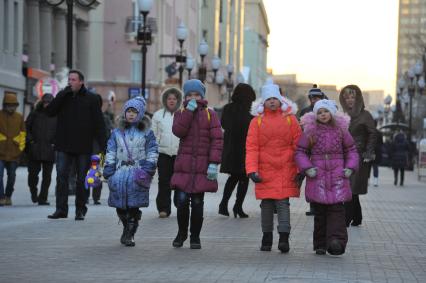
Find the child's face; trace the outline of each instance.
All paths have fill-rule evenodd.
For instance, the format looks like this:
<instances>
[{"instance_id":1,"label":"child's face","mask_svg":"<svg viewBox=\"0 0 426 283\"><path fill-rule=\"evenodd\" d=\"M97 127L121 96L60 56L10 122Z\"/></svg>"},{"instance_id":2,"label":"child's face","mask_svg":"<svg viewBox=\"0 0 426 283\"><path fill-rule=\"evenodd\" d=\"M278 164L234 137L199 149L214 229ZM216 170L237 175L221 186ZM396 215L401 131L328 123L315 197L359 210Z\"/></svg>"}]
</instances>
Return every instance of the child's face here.
<instances>
[{"instance_id":1,"label":"child's face","mask_svg":"<svg viewBox=\"0 0 426 283\"><path fill-rule=\"evenodd\" d=\"M320 108L317 113L317 120L321 123L325 124L329 122L330 122L331 118L332 118L331 114L327 109L321 108Z\"/></svg>"},{"instance_id":2,"label":"child's face","mask_svg":"<svg viewBox=\"0 0 426 283\"><path fill-rule=\"evenodd\" d=\"M176 108L177 102L177 98L175 94L172 94L168 95L168 96L166 100L166 106L168 110L174 110Z\"/></svg>"},{"instance_id":3,"label":"child's face","mask_svg":"<svg viewBox=\"0 0 426 283\"><path fill-rule=\"evenodd\" d=\"M185 96L185 100L188 101L192 99L199 100L203 99L202 98L201 95L197 92L191 92L189 93Z\"/></svg>"},{"instance_id":4,"label":"child's face","mask_svg":"<svg viewBox=\"0 0 426 283\"><path fill-rule=\"evenodd\" d=\"M268 99L264 102L264 106L268 109L275 111L281 107L281 102L276 98L273 97Z\"/></svg>"},{"instance_id":5,"label":"child's face","mask_svg":"<svg viewBox=\"0 0 426 283\"><path fill-rule=\"evenodd\" d=\"M138 112L136 109L131 107L132 108L127 109L127 111L125 113L125 118L127 122L131 123L135 122L136 118L137 118Z\"/></svg>"}]
</instances>

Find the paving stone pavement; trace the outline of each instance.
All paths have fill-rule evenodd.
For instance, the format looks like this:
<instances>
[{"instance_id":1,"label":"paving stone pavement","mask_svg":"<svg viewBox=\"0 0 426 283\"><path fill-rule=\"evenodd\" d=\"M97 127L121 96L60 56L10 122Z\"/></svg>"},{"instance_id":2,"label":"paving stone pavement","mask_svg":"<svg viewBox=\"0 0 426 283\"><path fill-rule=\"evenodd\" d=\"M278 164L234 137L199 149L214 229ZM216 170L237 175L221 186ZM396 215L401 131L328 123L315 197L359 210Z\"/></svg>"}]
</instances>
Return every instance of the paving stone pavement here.
<instances>
[{"instance_id":1,"label":"paving stone pavement","mask_svg":"<svg viewBox=\"0 0 426 283\"><path fill-rule=\"evenodd\" d=\"M136 237L136 248L121 247L119 240L122 229L115 214L115 210L106 206L107 190L104 186L101 206L90 205L86 220L79 222L74 221L74 198L70 197L70 219L50 220L45 217L54 211L54 206L40 207L32 204L26 183L27 169L20 167L18 173L12 207L0 207L0 282L292 282L321 282L325 283L354 282L426 282L426 184L417 182L415 172L407 172L405 187L394 187L390 169L380 168L381 179L379 187L370 187L368 195L361 197L364 219L362 226L349 228L349 242L345 255L339 257L314 255L312 248L313 217L304 216L308 206L303 198L291 200L291 249L289 254L281 254L277 249L277 235L272 252L259 252L261 238L259 201L255 200L252 184L249 189L244 208L251 218L245 219L226 218L217 214L217 207L222 194L226 175L219 175L220 188L218 193L205 195L205 221L201 236L202 250L190 250L188 240L181 249L172 248L171 243L177 231L175 209L169 219L159 219L155 206L156 182L152 186L150 207L143 210L142 222ZM53 204L55 200L52 185L49 200ZM230 204L231 211L235 192Z\"/></svg>"}]
</instances>

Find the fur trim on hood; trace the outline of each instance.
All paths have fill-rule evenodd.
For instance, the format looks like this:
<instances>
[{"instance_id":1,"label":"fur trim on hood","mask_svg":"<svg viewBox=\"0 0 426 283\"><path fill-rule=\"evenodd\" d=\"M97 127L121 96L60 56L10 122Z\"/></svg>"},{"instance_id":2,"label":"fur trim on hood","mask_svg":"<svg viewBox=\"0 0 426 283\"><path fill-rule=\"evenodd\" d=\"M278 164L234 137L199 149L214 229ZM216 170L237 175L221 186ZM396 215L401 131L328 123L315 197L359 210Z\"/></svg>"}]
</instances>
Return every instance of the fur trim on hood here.
<instances>
[{"instance_id":1,"label":"fur trim on hood","mask_svg":"<svg viewBox=\"0 0 426 283\"><path fill-rule=\"evenodd\" d=\"M341 91L339 97L339 101L345 113L348 113L351 117L355 117L358 116L365 107L363 98L361 90L357 85L346 85ZM353 108L354 109L349 109L347 105L343 96L344 92L345 93L346 89L353 89L355 92L355 104Z\"/></svg>"},{"instance_id":2,"label":"fur trim on hood","mask_svg":"<svg viewBox=\"0 0 426 283\"><path fill-rule=\"evenodd\" d=\"M316 131L317 127L320 124L317 122L317 118L315 114L316 113L310 112L301 117L300 121L300 125L301 125L305 133L313 133ZM332 120L333 119L335 123L336 127L340 128L341 129L348 130L350 122L350 116L340 111L337 111L333 116Z\"/></svg>"},{"instance_id":3,"label":"fur trim on hood","mask_svg":"<svg viewBox=\"0 0 426 283\"><path fill-rule=\"evenodd\" d=\"M137 127L142 130L150 129L151 127L151 118L150 120L149 116L146 115L138 122L137 123ZM118 127L120 130L124 130L128 124L123 116L120 116L118 119Z\"/></svg>"},{"instance_id":4,"label":"fur trim on hood","mask_svg":"<svg viewBox=\"0 0 426 283\"><path fill-rule=\"evenodd\" d=\"M282 97L283 102L281 108L284 112L296 115L298 108L297 104L289 99L284 97ZM264 111L264 107L262 102L262 98L258 98L260 99L255 100L252 104L250 112L253 116L257 116L263 113Z\"/></svg>"},{"instance_id":5,"label":"fur trim on hood","mask_svg":"<svg viewBox=\"0 0 426 283\"><path fill-rule=\"evenodd\" d=\"M181 90L175 87L171 87L164 90L161 95L163 107L166 109L167 109L167 99L170 94L175 94L177 98L177 102L176 109L172 112L174 112L180 108L182 104L183 98L183 94Z\"/></svg>"}]
</instances>

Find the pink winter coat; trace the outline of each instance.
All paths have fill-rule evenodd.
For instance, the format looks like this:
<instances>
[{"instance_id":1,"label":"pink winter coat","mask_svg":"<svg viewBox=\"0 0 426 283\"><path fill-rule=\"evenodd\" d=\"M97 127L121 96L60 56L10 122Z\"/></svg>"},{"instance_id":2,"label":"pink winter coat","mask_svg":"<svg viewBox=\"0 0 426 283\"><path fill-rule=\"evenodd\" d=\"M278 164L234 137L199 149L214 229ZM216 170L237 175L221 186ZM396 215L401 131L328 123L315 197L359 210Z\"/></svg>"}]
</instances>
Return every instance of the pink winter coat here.
<instances>
[{"instance_id":1,"label":"pink winter coat","mask_svg":"<svg viewBox=\"0 0 426 283\"><path fill-rule=\"evenodd\" d=\"M354 141L348 130L350 117L338 111L334 116L334 124L321 124L316 121L316 115L312 112L304 115L301 119L301 124L305 131L299 141L295 157L296 164L302 172L313 167L317 167L317 176L313 178L306 177L305 197L308 202L313 202L323 204L333 204L350 201L352 197L349 179L344 176L343 168L348 168L354 170L358 170L359 158Z\"/></svg>"},{"instance_id":2,"label":"pink winter coat","mask_svg":"<svg viewBox=\"0 0 426 283\"><path fill-rule=\"evenodd\" d=\"M207 168L210 163L220 164L223 145L223 137L220 122L216 113L211 109L207 108L207 101L203 100L197 100L197 107L194 112L184 109L176 111L174 117L172 131L174 135L180 138L180 143L174 166L174 173L171 180L171 187L189 193L216 192L218 188L218 184L216 180L212 181L207 179ZM184 107L189 103L185 100Z\"/></svg>"}]
</instances>

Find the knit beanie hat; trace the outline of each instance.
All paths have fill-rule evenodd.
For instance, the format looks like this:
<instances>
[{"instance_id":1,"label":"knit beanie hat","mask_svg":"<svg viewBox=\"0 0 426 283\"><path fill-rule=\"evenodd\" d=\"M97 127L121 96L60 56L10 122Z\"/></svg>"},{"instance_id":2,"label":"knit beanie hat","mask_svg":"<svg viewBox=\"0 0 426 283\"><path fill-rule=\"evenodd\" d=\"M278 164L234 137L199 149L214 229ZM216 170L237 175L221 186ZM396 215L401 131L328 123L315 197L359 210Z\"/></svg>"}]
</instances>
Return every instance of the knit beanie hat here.
<instances>
[{"instance_id":1,"label":"knit beanie hat","mask_svg":"<svg viewBox=\"0 0 426 283\"><path fill-rule=\"evenodd\" d=\"M126 111L130 108L133 108L137 110L138 112L136 119L137 122L141 121L144 116L145 112L145 106L146 104L144 99L140 96L128 100L124 105L123 108L123 117L125 117L125 115Z\"/></svg>"},{"instance_id":2,"label":"knit beanie hat","mask_svg":"<svg viewBox=\"0 0 426 283\"><path fill-rule=\"evenodd\" d=\"M308 97L313 97L318 96L323 97L325 94L321 91L320 87L319 89L315 83L313 86L314 87L310 89L308 93Z\"/></svg>"},{"instance_id":3,"label":"knit beanie hat","mask_svg":"<svg viewBox=\"0 0 426 283\"><path fill-rule=\"evenodd\" d=\"M259 113L263 113L264 111L264 105L265 101L271 98L275 98L279 100L281 104L281 108L283 112L287 110L289 106L280 93L278 85L271 83L269 83L262 86L261 91L261 103L258 107L257 112Z\"/></svg>"},{"instance_id":4,"label":"knit beanie hat","mask_svg":"<svg viewBox=\"0 0 426 283\"><path fill-rule=\"evenodd\" d=\"M313 109L313 113L314 112L316 116L318 112L321 108L328 110L331 114L333 116L336 114L337 110L337 106L335 101L334 100L330 100L324 99L316 102Z\"/></svg>"},{"instance_id":5,"label":"knit beanie hat","mask_svg":"<svg viewBox=\"0 0 426 283\"><path fill-rule=\"evenodd\" d=\"M183 88L184 96L186 96L191 92L196 92L203 98L205 98L206 87L205 86L200 80L196 79L190 79L192 80L188 80L184 83Z\"/></svg>"}]
</instances>

